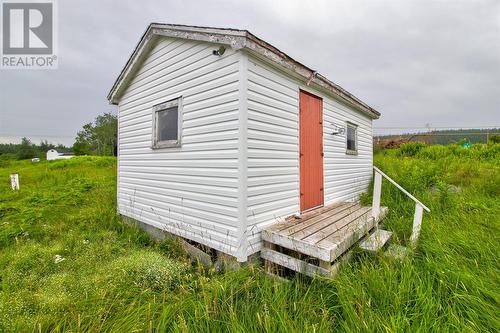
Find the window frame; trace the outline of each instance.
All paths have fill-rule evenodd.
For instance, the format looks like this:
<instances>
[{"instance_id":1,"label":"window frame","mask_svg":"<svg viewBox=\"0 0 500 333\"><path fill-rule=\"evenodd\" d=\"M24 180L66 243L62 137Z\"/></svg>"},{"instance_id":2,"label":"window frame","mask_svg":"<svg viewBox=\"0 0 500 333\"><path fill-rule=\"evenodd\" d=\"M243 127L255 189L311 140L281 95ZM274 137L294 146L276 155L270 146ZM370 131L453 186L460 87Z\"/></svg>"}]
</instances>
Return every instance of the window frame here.
<instances>
[{"instance_id":1,"label":"window frame","mask_svg":"<svg viewBox=\"0 0 500 333\"><path fill-rule=\"evenodd\" d=\"M354 123L348 121L347 123L346 121L346 135L345 133L346 141L346 154L351 155L357 155L358 153L358 125ZM355 147L354 150L348 148L348 134L349 128L353 129L354 131L354 143Z\"/></svg>"},{"instance_id":2,"label":"window frame","mask_svg":"<svg viewBox=\"0 0 500 333\"><path fill-rule=\"evenodd\" d=\"M171 148L176 148L181 147L182 129L182 96L163 102L152 107L153 128L152 143L152 149ZM158 112L163 111L173 107L177 107L177 140L164 140L162 141L158 140L158 133L159 135L158 126L159 125L158 118Z\"/></svg>"}]
</instances>

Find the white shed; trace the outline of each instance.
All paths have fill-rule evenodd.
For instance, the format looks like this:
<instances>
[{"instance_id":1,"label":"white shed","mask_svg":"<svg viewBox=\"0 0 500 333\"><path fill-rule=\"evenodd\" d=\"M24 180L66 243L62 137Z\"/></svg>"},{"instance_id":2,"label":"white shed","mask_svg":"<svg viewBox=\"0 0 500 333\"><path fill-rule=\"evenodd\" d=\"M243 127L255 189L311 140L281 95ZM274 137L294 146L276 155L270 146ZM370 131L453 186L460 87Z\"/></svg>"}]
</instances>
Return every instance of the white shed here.
<instances>
[{"instance_id":1,"label":"white shed","mask_svg":"<svg viewBox=\"0 0 500 333\"><path fill-rule=\"evenodd\" d=\"M261 230L283 219L315 208L343 202L355 202L368 187L372 176L372 121L380 116L378 112L341 87L245 30L225 29L152 23L147 29L108 95L109 102L118 106L118 183L117 196L119 213L145 224L183 237L235 257L242 262L262 248Z\"/></svg>"},{"instance_id":2,"label":"white shed","mask_svg":"<svg viewBox=\"0 0 500 333\"><path fill-rule=\"evenodd\" d=\"M67 154L58 152L56 149L51 149L47 151L46 155L46 159L49 160L64 159L68 159L74 157L74 155Z\"/></svg>"}]
</instances>

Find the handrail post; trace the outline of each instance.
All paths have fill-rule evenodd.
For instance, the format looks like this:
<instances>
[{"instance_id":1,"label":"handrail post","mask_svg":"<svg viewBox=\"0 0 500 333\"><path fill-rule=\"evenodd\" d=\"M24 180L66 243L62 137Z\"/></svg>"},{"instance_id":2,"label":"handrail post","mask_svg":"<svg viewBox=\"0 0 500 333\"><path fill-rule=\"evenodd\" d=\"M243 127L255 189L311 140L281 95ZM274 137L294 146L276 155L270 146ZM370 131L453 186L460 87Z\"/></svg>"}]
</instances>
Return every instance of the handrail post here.
<instances>
[{"instance_id":1,"label":"handrail post","mask_svg":"<svg viewBox=\"0 0 500 333\"><path fill-rule=\"evenodd\" d=\"M423 212L423 206L418 203L416 203L414 216L412 233L410 238L410 242L412 246L412 247L416 247L416 244L420 233L422 220Z\"/></svg>"},{"instance_id":2,"label":"handrail post","mask_svg":"<svg viewBox=\"0 0 500 333\"><path fill-rule=\"evenodd\" d=\"M372 216L377 222L379 217L380 211L381 196L382 176L376 169L374 172L374 188L373 192L372 211Z\"/></svg>"}]
</instances>

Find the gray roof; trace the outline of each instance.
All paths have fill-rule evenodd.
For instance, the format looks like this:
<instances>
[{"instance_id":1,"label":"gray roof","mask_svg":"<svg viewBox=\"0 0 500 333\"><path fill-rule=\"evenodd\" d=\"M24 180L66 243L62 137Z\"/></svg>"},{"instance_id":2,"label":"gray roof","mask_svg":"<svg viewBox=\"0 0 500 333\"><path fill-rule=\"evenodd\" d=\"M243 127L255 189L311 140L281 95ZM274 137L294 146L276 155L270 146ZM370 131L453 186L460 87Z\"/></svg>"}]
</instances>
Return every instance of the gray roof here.
<instances>
[{"instance_id":1,"label":"gray roof","mask_svg":"<svg viewBox=\"0 0 500 333\"><path fill-rule=\"evenodd\" d=\"M228 46L236 50L244 49L260 58L272 62L298 78L304 80L306 84L326 91L373 119L379 118L380 113L343 88L329 80L318 72L300 63L270 44L260 39L246 30L167 24L151 23L146 30L138 44L115 82L108 95L108 99L111 104L116 104L131 78L142 62L152 47L152 41L160 36L179 38L216 43Z\"/></svg>"}]
</instances>

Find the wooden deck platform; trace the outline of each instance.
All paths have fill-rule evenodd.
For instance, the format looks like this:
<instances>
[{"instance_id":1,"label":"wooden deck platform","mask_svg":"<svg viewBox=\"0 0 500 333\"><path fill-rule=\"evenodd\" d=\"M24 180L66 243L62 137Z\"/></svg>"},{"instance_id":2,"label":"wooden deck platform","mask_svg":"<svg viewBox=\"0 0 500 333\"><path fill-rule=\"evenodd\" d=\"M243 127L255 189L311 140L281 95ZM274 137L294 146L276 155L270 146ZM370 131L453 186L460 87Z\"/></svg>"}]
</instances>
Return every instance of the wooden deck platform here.
<instances>
[{"instance_id":1,"label":"wooden deck platform","mask_svg":"<svg viewBox=\"0 0 500 333\"><path fill-rule=\"evenodd\" d=\"M292 269L297 268L309 275L317 274L328 275L331 270L330 264L341 256L363 237L368 234L387 213L387 207L382 207L378 220L373 219L371 207L363 207L357 203L340 203L317 209L303 214L299 217L289 217L283 222L274 225L262 231L262 236L267 245L261 254L264 259ZM318 259L320 264L316 266L306 262L298 262L300 258L295 258L286 253L274 250L276 246L284 248L296 253Z\"/></svg>"}]
</instances>

